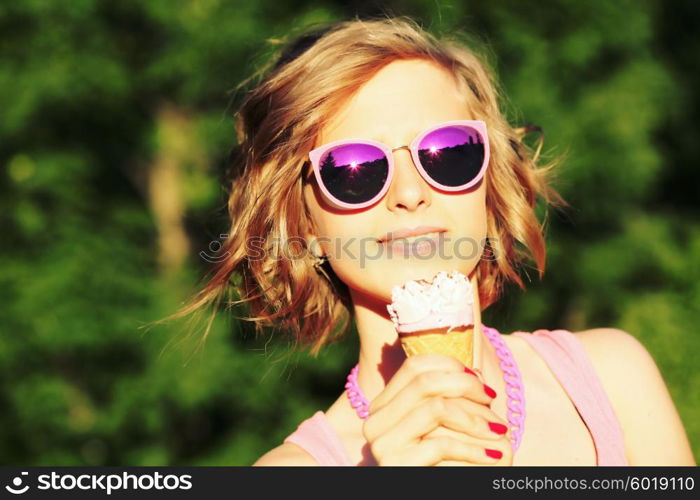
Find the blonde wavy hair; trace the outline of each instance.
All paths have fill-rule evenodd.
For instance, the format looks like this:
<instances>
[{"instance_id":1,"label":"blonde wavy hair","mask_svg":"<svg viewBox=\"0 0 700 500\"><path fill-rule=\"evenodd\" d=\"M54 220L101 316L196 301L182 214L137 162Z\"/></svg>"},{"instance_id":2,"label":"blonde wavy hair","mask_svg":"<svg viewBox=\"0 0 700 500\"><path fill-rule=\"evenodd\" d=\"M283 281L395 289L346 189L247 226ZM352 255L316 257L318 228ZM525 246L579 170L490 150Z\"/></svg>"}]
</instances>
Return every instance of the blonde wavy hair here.
<instances>
[{"instance_id":1,"label":"blonde wavy hair","mask_svg":"<svg viewBox=\"0 0 700 500\"><path fill-rule=\"evenodd\" d=\"M486 175L487 232L490 258L480 259L477 270L479 296L483 309L496 302L508 280L525 289L517 269L531 257L541 278L545 268L544 221L541 225L534 212L539 197L552 206L567 204L550 185L553 164L537 167L542 141L534 152L522 141L528 127L512 128L501 113L496 81L484 58L459 40L460 33L439 39L419 26L413 19L402 16L347 21L323 25L305 33L275 51L274 57L238 87L253 82L235 114L237 137L231 168L233 174L227 206L232 223L220 253L226 258L215 264L204 287L167 320L201 312L208 306L214 306L202 340L206 338L222 299L229 307L246 303L252 314L238 318L255 324L258 335L266 325L291 333L295 348L300 343L316 355L322 346L344 334L351 326L352 306L347 287L326 263L321 274L314 269L312 252L304 252L305 258L289 258L281 243L292 240L303 243L306 234L312 234L312 220L302 194L309 166L308 155L324 122L374 74L394 60L423 59L435 62L453 74L477 118L487 122L492 157ZM262 242L263 258L249 258L250 241Z\"/></svg>"}]
</instances>

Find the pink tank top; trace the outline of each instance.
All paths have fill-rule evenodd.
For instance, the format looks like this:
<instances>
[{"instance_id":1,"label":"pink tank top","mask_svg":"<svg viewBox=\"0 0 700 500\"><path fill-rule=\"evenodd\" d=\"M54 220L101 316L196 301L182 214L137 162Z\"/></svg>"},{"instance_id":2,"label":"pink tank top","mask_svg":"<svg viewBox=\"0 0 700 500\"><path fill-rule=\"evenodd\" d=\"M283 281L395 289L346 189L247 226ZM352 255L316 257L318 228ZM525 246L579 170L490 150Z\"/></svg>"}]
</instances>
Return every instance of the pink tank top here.
<instances>
[{"instance_id":1,"label":"pink tank top","mask_svg":"<svg viewBox=\"0 0 700 500\"><path fill-rule=\"evenodd\" d=\"M597 466L628 465L624 448L624 441L621 427L587 354L575 335L566 330L547 330L541 329L531 333L516 332L512 334L527 341L538 354L542 357L567 393L591 434L596 450ZM283 441L293 443L304 449L322 466L352 466L341 440L332 428L322 411L317 411L314 415L302 422L294 432ZM527 419L525 430L527 433Z\"/></svg>"}]
</instances>

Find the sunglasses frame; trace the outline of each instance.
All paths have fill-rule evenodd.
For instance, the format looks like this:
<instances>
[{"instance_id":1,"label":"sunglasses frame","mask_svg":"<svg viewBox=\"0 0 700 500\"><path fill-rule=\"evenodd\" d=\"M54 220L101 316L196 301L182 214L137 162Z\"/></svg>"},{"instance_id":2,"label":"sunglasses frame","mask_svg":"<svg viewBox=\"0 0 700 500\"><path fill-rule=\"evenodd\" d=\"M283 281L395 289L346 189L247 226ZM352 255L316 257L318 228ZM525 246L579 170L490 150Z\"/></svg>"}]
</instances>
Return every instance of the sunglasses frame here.
<instances>
[{"instance_id":1,"label":"sunglasses frame","mask_svg":"<svg viewBox=\"0 0 700 500\"><path fill-rule=\"evenodd\" d=\"M393 152L399 149L409 149L414 163L423 178L431 185L440 190L451 192L466 190L480 181L486 172L490 156L490 150L486 124L480 120L454 120L439 123L419 133L410 144L393 148L381 142L369 139L349 138L330 142L312 150L309 155L317 182L324 195L335 205L341 209L351 210L364 208L372 205L382 198L387 192L393 178L394 170L394 161ZM388 161L388 171L387 178L383 187L372 199L361 203L349 203L341 201L330 193L326 188L322 180L320 170L320 160L327 151L336 147L350 144L359 144L375 146L384 153ZM454 126L467 126L473 128L481 135L484 146L484 158L483 163L477 175L467 183L457 186L446 186L437 182L428 175L419 160L418 147L422 140L428 135L440 129Z\"/></svg>"}]
</instances>

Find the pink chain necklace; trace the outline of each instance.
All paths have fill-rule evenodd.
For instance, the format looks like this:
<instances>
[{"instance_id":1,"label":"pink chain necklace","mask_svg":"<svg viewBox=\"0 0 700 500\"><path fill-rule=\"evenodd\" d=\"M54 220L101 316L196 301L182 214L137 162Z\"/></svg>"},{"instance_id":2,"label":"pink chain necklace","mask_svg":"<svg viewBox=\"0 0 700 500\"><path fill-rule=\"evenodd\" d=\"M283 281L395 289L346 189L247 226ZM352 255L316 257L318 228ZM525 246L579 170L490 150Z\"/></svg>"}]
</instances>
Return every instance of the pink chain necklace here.
<instances>
[{"instance_id":1,"label":"pink chain necklace","mask_svg":"<svg viewBox=\"0 0 700 500\"><path fill-rule=\"evenodd\" d=\"M494 347L500 361L499 366L503 372L507 396L507 417L510 427L511 444L514 452L519 448L524 430L525 413L525 405L524 388L521 375L514 357L496 329L482 325L482 330ZM358 364L349 373L345 387L350 403L361 419L367 419L369 403L357 382Z\"/></svg>"}]
</instances>

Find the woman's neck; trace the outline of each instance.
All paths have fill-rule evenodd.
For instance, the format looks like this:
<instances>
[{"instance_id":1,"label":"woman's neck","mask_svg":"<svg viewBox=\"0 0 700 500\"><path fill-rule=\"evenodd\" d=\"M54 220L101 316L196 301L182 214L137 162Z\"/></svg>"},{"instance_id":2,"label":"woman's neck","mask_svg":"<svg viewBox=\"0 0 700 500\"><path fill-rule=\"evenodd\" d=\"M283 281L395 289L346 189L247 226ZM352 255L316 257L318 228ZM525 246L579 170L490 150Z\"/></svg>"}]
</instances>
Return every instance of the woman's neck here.
<instances>
[{"instance_id":1,"label":"woman's neck","mask_svg":"<svg viewBox=\"0 0 700 500\"><path fill-rule=\"evenodd\" d=\"M357 328L360 340L358 383L368 400L373 400L383 389L406 358L393 324L389 317L385 303L379 299L351 290ZM475 340L474 344L475 356L475 371L481 375L482 381L487 383L501 377L498 358L494 349L481 332L481 320L478 289L474 272L471 278L474 295L474 308Z\"/></svg>"}]
</instances>

